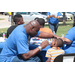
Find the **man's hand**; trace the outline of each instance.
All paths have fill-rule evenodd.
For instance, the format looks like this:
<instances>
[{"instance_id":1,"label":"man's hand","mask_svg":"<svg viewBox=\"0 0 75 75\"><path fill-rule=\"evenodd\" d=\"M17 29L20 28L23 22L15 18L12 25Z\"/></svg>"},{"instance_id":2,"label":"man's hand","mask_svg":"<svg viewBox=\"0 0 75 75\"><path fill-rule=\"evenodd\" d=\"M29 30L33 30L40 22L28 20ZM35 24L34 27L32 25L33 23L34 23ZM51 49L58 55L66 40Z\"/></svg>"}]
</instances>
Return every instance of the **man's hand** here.
<instances>
[{"instance_id":1,"label":"man's hand","mask_svg":"<svg viewBox=\"0 0 75 75\"><path fill-rule=\"evenodd\" d=\"M50 15L50 17L48 14L47 18L56 17L54 15Z\"/></svg>"},{"instance_id":2,"label":"man's hand","mask_svg":"<svg viewBox=\"0 0 75 75\"><path fill-rule=\"evenodd\" d=\"M49 42L46 40L42 42L40 46L42 47L42 49L49 45Z\"/></svg>"}]
</instances>

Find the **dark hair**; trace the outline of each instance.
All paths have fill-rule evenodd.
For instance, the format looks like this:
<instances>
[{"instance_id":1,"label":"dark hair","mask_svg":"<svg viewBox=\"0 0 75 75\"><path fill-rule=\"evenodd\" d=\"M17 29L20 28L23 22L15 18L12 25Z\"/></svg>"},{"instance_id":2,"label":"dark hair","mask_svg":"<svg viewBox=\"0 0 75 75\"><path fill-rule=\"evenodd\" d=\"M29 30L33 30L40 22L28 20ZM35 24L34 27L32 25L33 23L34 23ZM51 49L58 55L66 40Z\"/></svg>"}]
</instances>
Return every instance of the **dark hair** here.
<instances>
[{"instance_id":1,"label":"dark hair","mask_svg":"<svg viewBox=\"0 0 75 75\"><path fill-rule=\"evenodd\" d=\"M40 25L44 26L45 24L45 20L42 18L36 18L38 19L34 19L38 21Z\"/></svg>"},{"instance_id":2,"label":"dark hair","mask_svg":"<svg viewBox=\"0 0 75 75\"><path fill-rule=\"evenodd\" d=\"M75 21L73 24L73 27L75 27Z\"/></svg>"},{"instance_id":3,"label":"dark hair","mask_svg":"<svg viewBox=\"0 0 75 75\"><path fill-rule=\"evenodd\" d=\"M21 20L19 19L23 17L19 14L17 14L13 17L13 21L16 23L18 21L19 21Z\"/></svg>"},{"instance_id":4,"label":"dark hair","mask_svg":"<svg viewBox=\"0 0 75 75\"><path fill-rule=\"evenodd\" d=\"M62 47L64 43L62 39L60 38L54 40L57 42L57 47Z\"/></svg>"}]
</instances>

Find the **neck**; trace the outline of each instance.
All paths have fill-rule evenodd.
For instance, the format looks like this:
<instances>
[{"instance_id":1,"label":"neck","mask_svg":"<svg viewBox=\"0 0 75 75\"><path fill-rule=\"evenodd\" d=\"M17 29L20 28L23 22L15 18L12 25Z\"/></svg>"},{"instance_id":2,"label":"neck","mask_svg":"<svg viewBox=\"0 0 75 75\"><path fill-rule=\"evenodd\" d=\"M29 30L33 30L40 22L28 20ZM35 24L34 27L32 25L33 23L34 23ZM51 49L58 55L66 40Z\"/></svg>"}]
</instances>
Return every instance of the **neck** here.
<instances>
[{"instance_id":1,"label":"neck","mask_svg":"<svg viewBox=\"0 0 75 75\"><path fill-rule=\"evenodd\" d=\"M26 31L27 35L29 35L29 26L25 25L24 27Z\"/></svg>"},{"instance_id":2,"label":"neck","mask_svg":"<svg viewBox=\"0 0 75 75\"><path fill-rule=\"evenodd\" d=\"M51 48L60 49L60 47L59 47L53 47Z\"/></svg>"}]
</instances>

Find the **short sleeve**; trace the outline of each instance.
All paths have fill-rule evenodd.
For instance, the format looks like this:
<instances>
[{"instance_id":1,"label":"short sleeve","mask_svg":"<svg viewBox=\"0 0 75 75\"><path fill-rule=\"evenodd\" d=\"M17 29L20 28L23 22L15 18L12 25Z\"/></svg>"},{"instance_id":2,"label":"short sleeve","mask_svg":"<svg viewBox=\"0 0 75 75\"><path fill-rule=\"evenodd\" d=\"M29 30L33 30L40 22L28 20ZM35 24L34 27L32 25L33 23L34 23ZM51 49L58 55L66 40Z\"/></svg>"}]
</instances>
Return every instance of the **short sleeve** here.
<instances>
[{"instance_id":1,"label":"short sleeve","mask_svg":"<svg viewBox=\"0 0 75 75\"><path fill-rule=\"evenodd\" d=\"M58 12L58 16L61 16L61 14L62 13Z\"/></svg>"},{"instance_id":2,"label":"short sleeve","mask_svg":"<svg viewBox=\"0 0 75 75\"><path fill-rule=\"evenodd\" d=\"M46 14L50 16L50 12L46 12L48 13Z\"/></svg>"},{"instance_id":3,"label":"short sleeve","mask_svg":"<svg viewBox=\"0 0 75 75\"><path fill-rule=\"evenodd\" d=\"M37 35L35 36L38 36L39 35L41 31L38 31Z\"/></svg>"},{"instance_id":4,"label":"short sleeve","mask_svg":"<svg viewBox=\"0 0 75 75\"><path fill-rule=\"evenodd\" d=\"M28 52L29 51L28 40L23 39L19 39L17 42L17 46L18 54L23 54Z\"/></svg>"},{"instance_id":5,"label":"short sleeve","mask_svg":"<svg viewBox=\"0 0 75 75\"><path fill-rule=\"evenodd\" d=\"M66 38L72 41L75 40L75 34L73 29L70 29L65 36L65 38Z\"/></svg>"},{"instance_id":6,"label":"short sleeve","mask_svg":"<svg viewBox=\"0 0 75 75\"><path fill-rule=\"evenodd\" d=\"M51 52L48 50L47 50L45 58L46 57L51 57L51 54L50 56Z\"/></svg>"}]
</instances>

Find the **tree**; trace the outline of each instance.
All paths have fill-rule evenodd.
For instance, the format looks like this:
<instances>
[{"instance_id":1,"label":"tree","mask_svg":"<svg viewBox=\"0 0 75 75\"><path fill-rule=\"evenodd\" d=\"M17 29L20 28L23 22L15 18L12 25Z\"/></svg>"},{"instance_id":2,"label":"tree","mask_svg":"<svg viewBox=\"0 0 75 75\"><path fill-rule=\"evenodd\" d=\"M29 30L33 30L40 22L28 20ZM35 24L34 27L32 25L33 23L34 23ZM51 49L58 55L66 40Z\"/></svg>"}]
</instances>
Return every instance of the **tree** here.
<instances>
[{"instance_id":1,"label":"tree","mask_svg":"<svg viewBox=\"0 0 75 75\"><path fill-rule=\"evenodd\" d=\"M13 19L14 13L15 12L11 12L11 25L14 25Z\"/></svg>"},{"instance_id":2,"label":"tree","mask_svg":"<svg viewBox=\"0 0 75 75\"><path fill-rule=\"evenodd\" d=\"M66 25L66 19L65 12L63 12L63 25Z\"/></svg>"}]
</instances>

